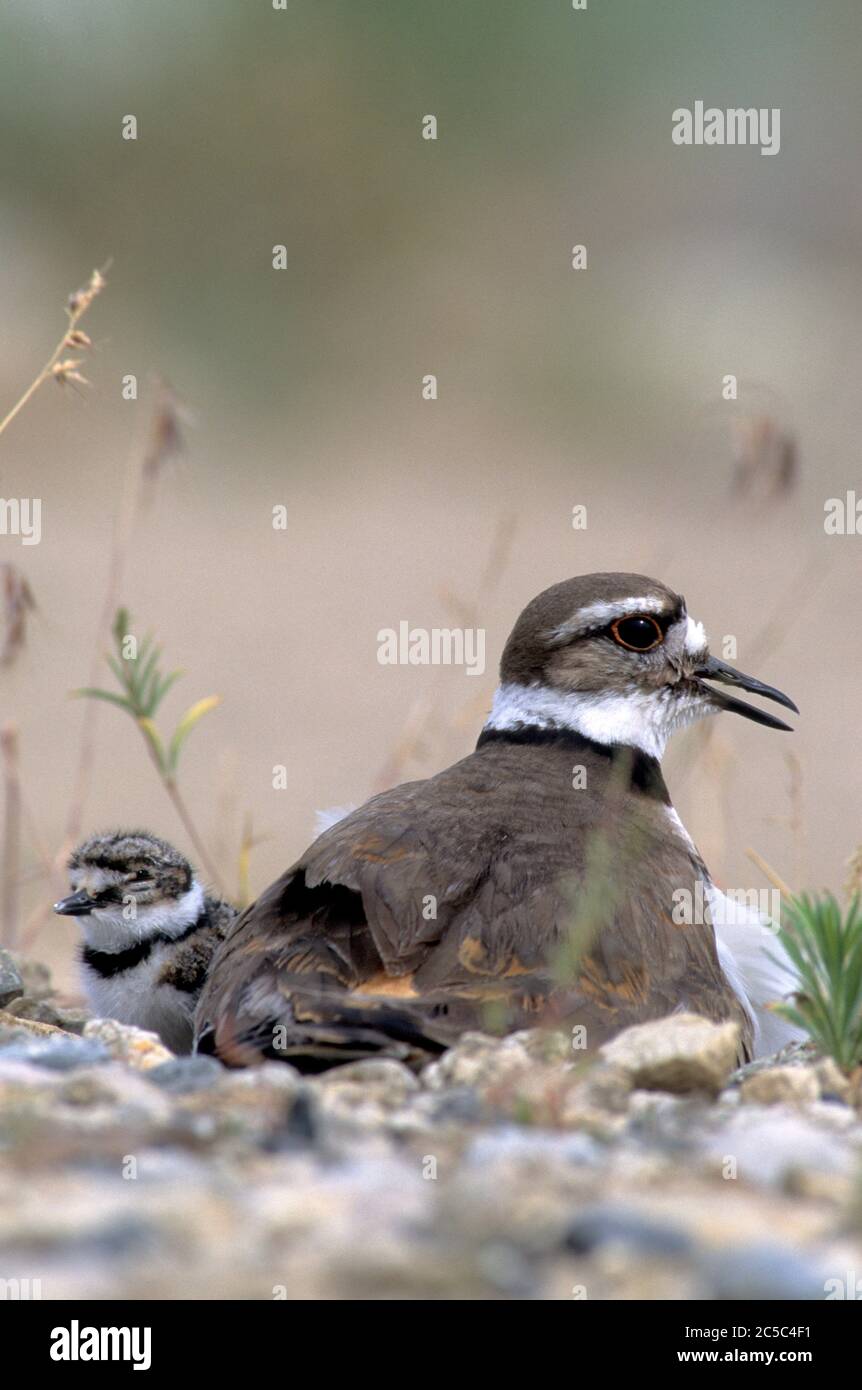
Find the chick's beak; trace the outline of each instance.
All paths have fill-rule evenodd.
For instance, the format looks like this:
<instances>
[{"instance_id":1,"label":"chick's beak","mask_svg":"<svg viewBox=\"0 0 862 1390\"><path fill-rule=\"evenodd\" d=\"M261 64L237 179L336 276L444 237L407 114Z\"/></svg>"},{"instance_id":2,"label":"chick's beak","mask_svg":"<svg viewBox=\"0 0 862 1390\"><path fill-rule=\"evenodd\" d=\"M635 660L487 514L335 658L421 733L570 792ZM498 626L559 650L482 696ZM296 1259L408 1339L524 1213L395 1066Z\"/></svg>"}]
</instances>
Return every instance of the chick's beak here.
<instances>
[{"instance_id":1,"label":"chick's beak","mask_svg":"<svg viewBox=\"0 0 862 1390\"><path fill-rule=\"evenodd\" d=\"M799 714L796 704L783 692L739 671L713 656L708 656L697 665L692 674L701 690L714 708L737 713L771 728L787 731L791 731L791 726L756 707L703 683L704 679L721 682L767 698Z\"/></svg>"},{"instance_id":2,"label":"chick's beak","mask_svg":"<svg viewBox=\"0 0 862 1390\"><path fill-rule=\"evenodd\" d=\"M96 905L96 900L89 895L85 890L80 890L55 903L53 909L56 914L76 916L89 914Z\"/></svg>"}]
</instances>

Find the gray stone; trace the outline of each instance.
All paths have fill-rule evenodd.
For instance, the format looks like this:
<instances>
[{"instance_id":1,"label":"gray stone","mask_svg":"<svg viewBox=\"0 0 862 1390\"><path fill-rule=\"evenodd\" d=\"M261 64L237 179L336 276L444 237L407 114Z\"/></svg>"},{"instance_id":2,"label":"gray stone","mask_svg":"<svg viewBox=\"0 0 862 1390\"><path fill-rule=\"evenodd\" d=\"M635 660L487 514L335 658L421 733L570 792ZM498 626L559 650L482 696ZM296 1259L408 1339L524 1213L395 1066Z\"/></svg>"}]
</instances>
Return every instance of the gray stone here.
<instances>
[{"instance_id":1,"label":"gray stone","mask_svg":"<svg viewBox=\"0 0 862 1390\"><path fill-rule=\"evenodd\" d=\"M29 998L39 1001L52 997L54 993L50 970L41 962L20 954L15 954L14 959L22 977L25 995Z\"/></svg>"},{"instance_id":2,"label":"gray stone","mask_svg":"<svg viewBox=\"0 0 862 1390\"><path fill-rule=\"evenodd\" d=\"M337 1097L347 1108L371 1102L385 1109L397 1108L421 1088L416 1077L401 1061L381 1058L361 1060L331 1069L320 1076L317 1083L324 1096Z\"/></svg>"},{"instance_id":3,"label":"gray stone","mask_svg":"<svg viewBox=\"0 0 862 1390\"><path fill-rule=\"evenodd\" d=\"M176 1058L152 1068L146 1073L147 1079L169 1093L176 1094L185 1094L208 1089L218 1084L225 1074L225 1069L215 1058L201 1055Z\"/></svg>"},{"instance_id":4,"label":"gray stone","mask_svg":"<svg viewBox=\"0 0 862 1390\"><path fill-rule=\"evenodd\" d=\"M783 1107L760 1107L745 1105L728 1113L724 1123L705 1140L705 1149L722 1164L729 1156L736 1160L737 1177L742 1181L764 1186L779 1186L796 1172L809 1171L840 1175L847 1174L857 1163L857 1152L843 1135L816 1123L806 1113ZM834 1107L823 1107L831 1112Z\"/></svg>"},{"instance_id":5,"label":"gray stone","mask_svg":"<svg viewBox=\"0 0 862 1390\"><path fill-rule=\"evenodd\" d=\"M10 952L0 947L0 1009L4 1008L14 1000L20 998L24 992L24 985L22 976L15 961Z\"/></svg>"},{"instance_id":6,"label":"gray stone","mask_svg":"<svg viewBox=\"0 0 862 1390\"><path fill-rule=\"evenodd\" d=\"M68 1071L109 1061L109 1054L106 1048L96 1041L82 1039L70 1034L61 1038L12 1037L7 1043L0 1037L0 1058L5 1061L27 1062L52 1071Z\"/></svg>"},{"instance_id":7,"label":"gray stone","mask_svg":"<svg viewBox=\"0 0 862 1390\"><path fill-rule=\"evenodd\" d=\"M26 995L10 1002L5 1011L11 1016L31 1021L44 1023L54 1027L63 1027L61 1015L49 1000L35 999Z\"/></svg>"},{"instance_id":8,"label":"gray stone","mask_svg":"<svg viewBox=\"0 0 862 1390\"><path fill-rule=\"evenodd\" d=\"M849 1079L840 1069L832 1058L826 1057L818 1060L814 1067L822 1099L828 1101L836 1101L842 1103L849 1103L851 1087Z\"/></svg>"},{"instance_id":9,"label":"gray stone","mask_svg":"<svg viewBox=\"0 0 862 1390\"><path fill-rule=\"evenodd\" d=\"M741 1247L735 1246L704 1252L699 1259L699 1272L706 1286L706 1297L716 1300L776 1301L822 1300L824 1296L824 1278L814 1264L789 1246L764 1242Z\"/></svg>"},{"instance_id":10,"label":"gray stone","mask_svg":"<svg viewBox=\"0 0 862 1390\"><path fill-rule=\"evenodd\" d=\"M47 971L15 961L25 987L13 1010L0 1010L0 1240L7 1266L43 1280L43 1296L58 1299L271 1299L278 1296L318 1300L570 1300L581 1286L591 1299L823 1298L822 1271L862 1270L862 1234L857 1219L862 1127L845 1077L802 1047L727 1076L733 1029L678 1017L624 1035L596 1058L573 1057L569 1038L532 1031L503 1038L468 1035L417 1078L396 1062L372 1059L312 1078L276 1061L235 1071L205 1056L174 1058L152 1036L110 1021L90 1021L83 1040L49 1024L73 1016L50 995ZM794 1105L761 1103L773 1069L798 1098ZM806 1098L815 1075L821 1099Z\"/></svg>"},{"instance_id":11,"label":"gray stone","mask_svg":"<svg viewBox=\"0 0 862 1390\"><path fill-rule=\"evenodd\" d=\"M437 1060L424 1068L421 1076L422 1084L432 1090L441 1090L450 1086L469 1086L482 1091L504 1079L509 1079L529 1070L535 1063L535 1059L523 1042L524 1034L516 1034L500 1039L476 1032L467 1032L460 1037L457 1043Z\"/></svg>"},{"instance_id":12,"label":"gray stone","mask_svg":"<svg viewBox=\"0 0 862 1390\"><path fill-rule=\"evenodd\" d=\"M608 1064L627 1073L633 1086L642 1089L674 1092L703 1091L716 1095L723 1088L736 1064L740 1043L740 1030L735 1022L715 1023L694 1014L674 1014L662 1019L628 1028L600 1049L600 1057Z\"/></svg>"},{"instance_id":13,"label":"gray stone","mask_svg":"<svg viewBox=\"0 0 862 1390\"><path fill-rule=\"evenodd\" d=\"M472 1088L465 1086L454 1086L440 1092L431 1092L422 1098L426 1108L426 1113L440 1124L474 1124L480 1120L485 1108L481 1099Z\"/></svg>"},{"instance_id":14,"label":"gray stone","mask_svg":"<svg viewBox=\"0 0 862 1390\"><path fill-rule=\"evenodd\" d=\"M778 1103L798 1105L818 1100L820 1092L817 1076L812 1068L796 1065L764 1068L745 1078L741 1087L741 1097L744 1104L760 1104L769 1105Z\"/></svg>"},{"instance_id":15,"label":"gray stone","mask_svg":"<svg viewBox=\"0 0 862 1390\"><path fill-rule=\"evenodd\" d=\"M157 1034L121 1023L114 1019L96 1019L86 1022L83 1036L102 1042L112 1056L136 1070L147 1071L174 1059L174 1054L163 1045Z\"/></svg>"},{"instance_id":16,"label":"gray stone","mask_svg":"<svg viewBox=\"0 0 862 1390\"><path fill-rule=\"evenodd\" d=\"M499 1162L543 1160L559 1161L576 1165L595 1165L603 1153L603 1147L589 1135L580 1133L558 1134L510 1125L504 1125L477 1136L465 1151L464 1162L471 1166L485 1168Z\"/></svg>"},{"instance_id":17,"label":"gray stone","mask_svg":"<svg viewBox=\"0 0 862 1390\"><path fill-rule=\"evenodd\" d=\"M685 1230L669 1222L646 1216L630 1207L602 1204L584 1210L571 1219L567 1226L564 1239L565 1246L574 1253L585 1254L609 1243L626 1246L633 1252L643 1255L681 1258L690 1254L694 1247L693 1239Z\"/></svg>"}]
</instances>

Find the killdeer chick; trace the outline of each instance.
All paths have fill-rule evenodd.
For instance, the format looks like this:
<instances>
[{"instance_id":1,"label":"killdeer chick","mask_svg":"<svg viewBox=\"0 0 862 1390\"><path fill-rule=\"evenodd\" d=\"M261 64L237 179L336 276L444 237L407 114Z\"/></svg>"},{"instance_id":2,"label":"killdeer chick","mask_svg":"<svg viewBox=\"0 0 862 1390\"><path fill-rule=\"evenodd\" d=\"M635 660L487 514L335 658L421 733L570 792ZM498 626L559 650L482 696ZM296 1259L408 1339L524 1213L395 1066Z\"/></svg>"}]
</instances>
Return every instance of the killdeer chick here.
<instances>
[{"instance_id":1,"label":"killdeer chick","mask_svg":"<svg viewBox=\"0 0 862 1390\"><path fill-rule=\"evenodd\" d=\"M728 710L780 730L788 725L710 682L755 693L796 710L789 697L711 656L702 627L689 617L684 599L659 582L637 575L607 573L574 578L542 592L521 614L506 644L492 710L473 753L436 776L382 792L332 826L245 912L214 962L197 1011L197 1046L239 1066L262 1055L282 1056L308 1071L375 1052L415 1059L451 1044L467 1028L517 1029L543 1022L575 1028L592 1049L624 1027L682 1010L741 1024L744 1056L774 1050L791 1031L764 1007L791 987L789 972L770 958L780 948L759 917L714 928L726 913L676 912L679 902L720 904L720 895L671 804L659 764L670 734L707 714Z\"/></svg>"},{"instance_id":2,"label":"killdeer chick","mask_svg":"<svg viewBox=\"0 0 862 1390\"><path fill-rule=\"evenodd\" d=\"M93 1013L156 1032L170 1049L179 1053L191 1051L195 1007L213 955L237 914L230 904L206 895L187 860L170 844L146 832L115 831L90 837L73 852L68 864L72 893L53 906L56 913L80 918L83 935L81 965L85 995Z\"/></svg>"}]
</instances>

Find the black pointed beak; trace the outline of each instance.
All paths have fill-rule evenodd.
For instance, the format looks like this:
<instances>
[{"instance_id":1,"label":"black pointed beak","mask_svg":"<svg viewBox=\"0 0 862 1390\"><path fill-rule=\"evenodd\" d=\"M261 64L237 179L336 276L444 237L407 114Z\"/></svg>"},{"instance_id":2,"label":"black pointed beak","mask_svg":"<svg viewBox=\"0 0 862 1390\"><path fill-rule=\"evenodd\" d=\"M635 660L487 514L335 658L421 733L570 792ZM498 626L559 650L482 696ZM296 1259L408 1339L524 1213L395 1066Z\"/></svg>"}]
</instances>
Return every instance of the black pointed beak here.
<instances>
[{"instance_id":1,"label":"black pointed beak","mask_svg":"<svg viewBox=\"0 0 862 1390\"><path fill-rule=\"evenodd\" d=\"M58 914L76 916L89 914L96 905L96 900L85 891L81 890L70 895L54 904L53 911Z\"/></svg>"},{"instance_id":2,"label":"black pointed beak","mask_svg":"<svg viewBox=\"0 0 862 1390\"><path fill-rule=\"evenodd\" d=\"M695 678L704 678L737 687L771 700L797 713L798 709L794 702L781 691L741 672L714 657L710 656L693 671ZM792 732L791 726L756 707L706 685L701 685L701 689L706 693L715 708L737 713L771 728Z\"/></svg>"}]
</instances>

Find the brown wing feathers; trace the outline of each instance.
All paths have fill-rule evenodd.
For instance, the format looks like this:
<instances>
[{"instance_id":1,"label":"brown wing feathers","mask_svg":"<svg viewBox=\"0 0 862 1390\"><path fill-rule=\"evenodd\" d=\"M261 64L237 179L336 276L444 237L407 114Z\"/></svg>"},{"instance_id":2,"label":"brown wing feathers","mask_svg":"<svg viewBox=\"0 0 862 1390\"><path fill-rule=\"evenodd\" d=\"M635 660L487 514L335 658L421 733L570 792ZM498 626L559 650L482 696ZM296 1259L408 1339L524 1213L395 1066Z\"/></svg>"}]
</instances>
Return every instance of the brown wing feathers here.
<instances>
[{"instance_id":1,"label":"brown wing feathers","mask_svg":"<svg viewBox=\"0 0 862 1390\"><path fill-rule=\"evenodd\" d=\"M198 1009L200 1044L229 1060L233 1051L280 1055L308 1068L379 1052L406 1057L438 1050L467 1028L534 1026L539 1018L586 1025L592 1046L626 1025L667 1014L684 999L711 1017L744 1017L718 965L711 927L676 925L657 890L627 882L627 864L662 855L660 880L692 888L703 868L681 840L669 849L661 799L648 790L613 806L603 822L614 867L608 898L612 911L571 978L559 976L559 949L571 927L589 870L586 833L602 809L571 791L571 751L496 744L482 749L428 782L407 784L380 795L330 829L241 916L217 960ZM281 1046L271 1050L276 1028Z\"/></svg>"}]
</instances>

